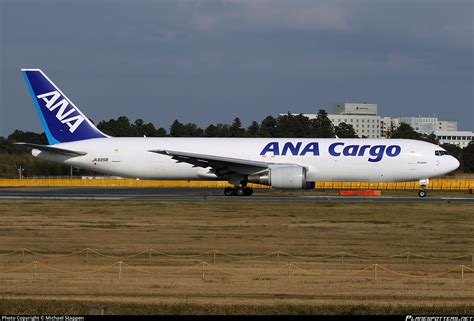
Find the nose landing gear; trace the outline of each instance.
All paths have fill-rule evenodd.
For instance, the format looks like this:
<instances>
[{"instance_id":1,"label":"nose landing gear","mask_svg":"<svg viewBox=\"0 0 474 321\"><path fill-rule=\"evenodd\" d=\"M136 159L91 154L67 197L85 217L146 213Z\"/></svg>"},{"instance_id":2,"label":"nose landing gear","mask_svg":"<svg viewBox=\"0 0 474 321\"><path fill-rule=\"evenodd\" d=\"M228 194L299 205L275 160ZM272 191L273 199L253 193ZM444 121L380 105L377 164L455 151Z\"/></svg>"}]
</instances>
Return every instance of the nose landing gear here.
<instances>
[{"instance_id":1,"label":"nose landing gear","mask_svg":"<svg viewBox=\"0 0 474 321\"><path fill-rule=\"evenodd\" d=\"M419 184L420 182L420 190L418 192L418 196L422 198L426 197L427 195L427 190L429 182L429 179L420 179Z\"/></svg>"}]
</instances>

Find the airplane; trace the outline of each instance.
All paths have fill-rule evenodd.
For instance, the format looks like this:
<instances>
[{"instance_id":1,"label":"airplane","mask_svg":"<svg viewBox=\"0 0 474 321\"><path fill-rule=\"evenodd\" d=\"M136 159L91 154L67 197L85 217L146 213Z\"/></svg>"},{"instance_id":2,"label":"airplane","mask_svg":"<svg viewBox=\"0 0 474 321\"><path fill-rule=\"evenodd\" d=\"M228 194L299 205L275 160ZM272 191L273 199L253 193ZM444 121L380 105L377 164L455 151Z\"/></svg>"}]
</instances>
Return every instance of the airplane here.
<instances>
[{"instance_id":1,"label":"airplane","mask_svg":"<svg viewBox=\"0 0 474 321\"><path fill-rule=\"evenodd\" d=\"M441 147L424 141L401 139L362 139L314 138L238 138L112 137L100 131L58 87L39 69L21 69L44 129L49 145L41 145L24 142L19 144L31 149L32 155L39 158L67 165L116 176L141 179L172 180L222 180L230 182L234 186L223 189L226 196L250 196L253 192L248 183L264 184L279 189L314 189L316 181L367 181L374 182L419 181L421 187L418 193L419 197L425 197L430 178L445 175L457 169L461 163Z\"/></svg>"}]
</instances>

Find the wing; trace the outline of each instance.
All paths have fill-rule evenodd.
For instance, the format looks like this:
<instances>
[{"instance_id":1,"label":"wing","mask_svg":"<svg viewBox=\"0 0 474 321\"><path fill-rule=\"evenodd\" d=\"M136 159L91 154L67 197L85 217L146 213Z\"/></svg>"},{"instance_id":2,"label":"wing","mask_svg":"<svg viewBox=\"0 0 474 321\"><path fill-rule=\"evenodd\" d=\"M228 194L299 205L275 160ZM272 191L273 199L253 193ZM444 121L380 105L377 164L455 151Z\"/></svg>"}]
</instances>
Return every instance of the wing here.
<instances>
[{"instance_id":1,"label":"wing","mask_svg":"<svg viewBox=\"0 0 474 321\"><path fill-rule=\"evenodd\" d=\"M235 158L231 158L219 156L191 153L168 150L149 150L149 152L170 156L173 159L179 163L182 162L190 164L196 167L206 168L211 167L217 176L231 176L236 174L247 175L254 174L268 169L272 163L261 162Z\"/></svg>"},{"instance_id":2,"label":"wing","mask_svg":"<svg viewBox=\"0 0 474 321\"><path fill-rule=\"evenodd\" d=\"M24 146L29 148L56 154L64 155L69 156L82 156L87 154L86 152L78 151L71 150L57 147L55 147L48 145L43 145L28 143L16 143L14 144Z\"/></svg>"}]
</instances>

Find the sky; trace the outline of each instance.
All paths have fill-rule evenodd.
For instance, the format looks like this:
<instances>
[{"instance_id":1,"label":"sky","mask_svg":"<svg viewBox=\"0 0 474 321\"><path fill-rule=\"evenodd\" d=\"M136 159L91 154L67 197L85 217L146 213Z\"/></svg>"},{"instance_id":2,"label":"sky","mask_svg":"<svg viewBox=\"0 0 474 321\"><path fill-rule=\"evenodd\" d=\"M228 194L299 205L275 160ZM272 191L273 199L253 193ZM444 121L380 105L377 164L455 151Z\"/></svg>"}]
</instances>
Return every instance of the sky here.
<instances>
[{"instance_id":1,"label":"sky","mask_svg":"<svg viewBox=\"0 0 474 321\"><path fill-rule=\"evenodd\" d=\"M84 114L96 122L124 115L134 121L138 117L166 129L176 118L184 123L192 122L204 127L212 123L230 123L238 116L246 127L253 120L260 121L268 115L276 116L281 113L315 113L321 107L331 112L336 102L377 102L380 116L436 116L443 120L457 120L459 130L474 130L474 44L474 1L440 0L321 0L291 0L152 1L70 0L54 1L0 0L0 136L7 136L16 129L41 132L41 125L21 74L20 68L41 68Z\"/></svg>"}]
</instances>

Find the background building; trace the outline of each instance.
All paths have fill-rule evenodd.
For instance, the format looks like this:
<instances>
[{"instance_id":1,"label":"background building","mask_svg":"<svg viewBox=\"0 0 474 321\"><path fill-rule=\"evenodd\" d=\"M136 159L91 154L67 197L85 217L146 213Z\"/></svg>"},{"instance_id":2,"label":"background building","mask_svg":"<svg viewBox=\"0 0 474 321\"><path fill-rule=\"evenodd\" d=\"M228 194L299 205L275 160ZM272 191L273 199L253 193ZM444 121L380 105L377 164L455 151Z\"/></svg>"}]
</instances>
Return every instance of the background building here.
<instances>
[{"instance_id":1,"label":"background building","mask_svg":"<svg viewBox=\"0 0 474 321\"><path fill-rule=\"evenodd\" d=\"M334 106L335 114L328 114L328 118L330 119L334 126L338 126L342 122L352 125L355 131L359 137L376 138L381 138L381 117L377 115L377 104L357 103L339 103ZM316 118L318 114L302 114L311 119Z\"/></svg>"},{"instance_id":2,"label":"background building","mask_svg":"<svg viewBox=\"0 0 474 321\"><path fill-rule=\"evenodd\" d=\"M399 118L395 118L387 116L383 117L381 117L381 137L386 138L390 137L392 131L399 127L400 123Z\"/></svg>"},{"instance_id":3,"label":"background building","mask_svg":"<svg viewBox=\"0 0 474 321\"><path fill-rule=\"evenodd\" d=\"M470 141L474 140L473 133L469 131L457 131L457 121L450 121L440 120L436 117L401 117L379 116L377 110L377 104L357 103L340 103L335 105L333 114L328 113L328 117L336 127L343 122L352 126L359 137L374 138L383 138L390 137L391 132L399 127L401 123L406 123L419 133L429 135L434 133L440 141L440 144L447 143L456 145L462 148L468 145ZM302 114L311 119L318 117L317 114Z\"/></svg>"},{"instance_id":4,"label":"background building","mask_svg":"<svg viewBox=\"0 0 474 321\"><path fill-rule=\"evenodd\" d=\"M438 120L438 126L437 131L457 131L458 129L457 122L455 121L444 121Z\"/></svg>"},{"instance_id":5,"label":"background building","mask_svg":"<svg viewBox=\"0 0 474 321\"><path fill-rule=\"evenodd\" d=\"M436 131L435 134L438 139L440 144L444 144L446 143L458 146L458 147L463 148L467 146L470 142L474 140L474 133L471 131Z\"/></svg>"},{"instance_id":6,"label":"background building","mask_svg":"<svg viewBox=\"0 0 474 321\"><path fill-rule=\"evenodd\" d=\"M429 135L437 131L457 131L457 121L444 121L440 120L436 117L399 117L398 120L399 123L406 123L410 125L414 130L420 133Z\"/></svg>"},{"instance_id":7,"label":"background building","mask_svg":"<svg viewBox=\"0 0 474 321\"><path fill-rule=\"evenodd\" d=\"M376 116L377 114L377 104L368 104L364 102L365 103L341 103L337 104L334 106L334 110L336 114L357 115L369 115Z\"/></svg>"},{"instance_id":8,"label":"background building","mask_svg":"<svg viewBox=\"0 0 474 321\"><path fill-rule=\"evenodd\" d=\"M428 135L435 132L437 129L438 123L438 119L435 117L399 117L399 123L405 123L409 125L416 131L422 134L426 134Z\"/></svg>"},{"instance_id":9,"label":"background building","mask_svg":"<svg viewBox=\"0 0 474 321\"><path fill-rule=\"evenodd\" d=\"M352 125L355 131L359 137L376 138L381 138L381 117L377 115L377 104L357 103L339 103L334 106L335 114L328 114L328 117L332 122L336 126L343 122Z\"/></svg>"}]
</instances>

